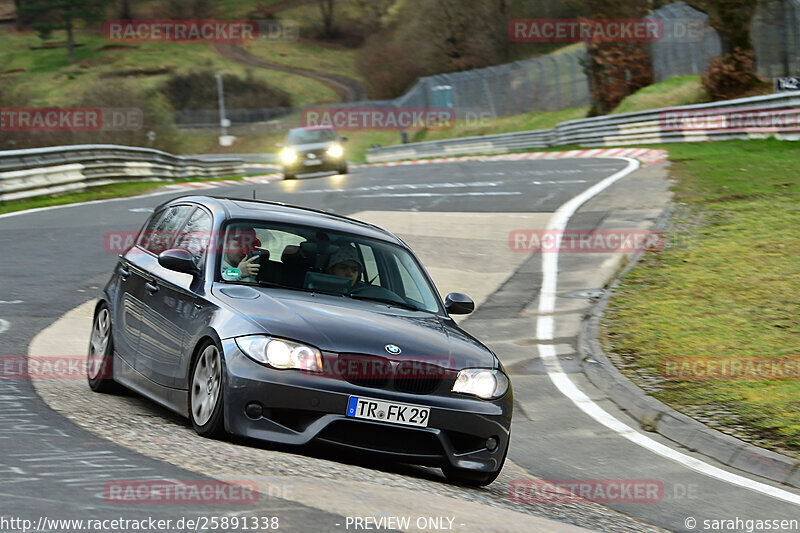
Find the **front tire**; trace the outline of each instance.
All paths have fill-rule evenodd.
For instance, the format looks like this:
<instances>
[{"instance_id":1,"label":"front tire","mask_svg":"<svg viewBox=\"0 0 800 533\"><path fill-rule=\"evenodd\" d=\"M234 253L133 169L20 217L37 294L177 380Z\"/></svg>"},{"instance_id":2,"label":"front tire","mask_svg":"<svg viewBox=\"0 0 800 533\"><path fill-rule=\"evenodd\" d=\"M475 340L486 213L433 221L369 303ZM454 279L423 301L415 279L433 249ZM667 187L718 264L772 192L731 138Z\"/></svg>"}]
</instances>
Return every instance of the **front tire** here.
<instances>
[{"instance_id":1,"label":"front tire","mask_svg":"<svg viewBox=\"0 0 800 533\"><path fill-rule=\"evenodd\" d=\"M292 180L296 179L296 174L287 172L284 172L283 175L283 179L286 180Z\"/></svg>"},{"instance_id":2,"label":"front tire","mask_svg":"<svg viewBox=\"0 0 800 533\"><path fill-rule=\"evenodd\" d=\"M349 165L345 164L339 168L338 171L339 174L348 174L349 170L348 166Z\"/></svg>"},{"instance_id":3,"label":"front tire","mask_svg":"<svg viewBox=\"0 0 800 533\"><path fill-rule=\"evenodd\" d=\"M120 387L113 379L113 348L111 316L107 303L102 303L96 311L87 356L87 377L89 386L92 391L100 393L111 393L120 391Z\"/></svg>"},{"instance_id":4,"label":"front tire","mask_svg":"<svg viewBox=\"0 0 800 533\"><path fill-rule=\"evenodd\" d=\"M189 415L195 431L201 436L209 438L217 438L225 436L223 408L223 386L221 356L221 350L214 342L209 341L199 349L199 354L193 363L189 394Z\"/></svg>"}]
</instances>

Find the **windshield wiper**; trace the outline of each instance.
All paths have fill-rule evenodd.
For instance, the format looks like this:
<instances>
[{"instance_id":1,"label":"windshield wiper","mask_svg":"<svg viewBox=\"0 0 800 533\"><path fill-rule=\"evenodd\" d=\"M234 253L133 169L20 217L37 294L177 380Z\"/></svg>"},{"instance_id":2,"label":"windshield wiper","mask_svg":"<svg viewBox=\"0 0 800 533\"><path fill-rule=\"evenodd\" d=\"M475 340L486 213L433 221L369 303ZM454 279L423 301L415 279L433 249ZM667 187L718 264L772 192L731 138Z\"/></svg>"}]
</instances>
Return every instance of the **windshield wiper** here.
<instances>
[{"instance_id":1,"label":"windshield wiper","mask_svg":"<svg viewBox=\"0 0 800 533\"><path fill-rule=\"evenodd\" d=\"M354 299L362 300L366 300L373 301L386 304L392 306L404 308L408 310L417 311L424 311L424 310L410 304L403 302L399 302L395 300L387 298L364 296L357 294L351 294L350 297Z\"/></svg>"}]
</instances>

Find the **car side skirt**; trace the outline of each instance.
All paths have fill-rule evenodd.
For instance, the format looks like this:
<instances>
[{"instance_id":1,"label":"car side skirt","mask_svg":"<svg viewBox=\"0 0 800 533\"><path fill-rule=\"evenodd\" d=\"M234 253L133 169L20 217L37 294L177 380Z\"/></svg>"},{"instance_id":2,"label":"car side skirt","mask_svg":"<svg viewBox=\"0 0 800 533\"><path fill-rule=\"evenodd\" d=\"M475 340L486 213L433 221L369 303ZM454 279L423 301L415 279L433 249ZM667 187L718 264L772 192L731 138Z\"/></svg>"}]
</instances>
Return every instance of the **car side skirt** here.
<instances>
[{"instance_id":1,"label":"car side skirt","mask_svg":"<svg viewBox=\"0 0 800 533\"><path fill-rule=\"evenodd\" d=\"M183 416L188 418L188 391L165 387L150 380L138 372L115 352L113 371L113 379L117 382L151 400Z\"/></svg>"}]
</instances>

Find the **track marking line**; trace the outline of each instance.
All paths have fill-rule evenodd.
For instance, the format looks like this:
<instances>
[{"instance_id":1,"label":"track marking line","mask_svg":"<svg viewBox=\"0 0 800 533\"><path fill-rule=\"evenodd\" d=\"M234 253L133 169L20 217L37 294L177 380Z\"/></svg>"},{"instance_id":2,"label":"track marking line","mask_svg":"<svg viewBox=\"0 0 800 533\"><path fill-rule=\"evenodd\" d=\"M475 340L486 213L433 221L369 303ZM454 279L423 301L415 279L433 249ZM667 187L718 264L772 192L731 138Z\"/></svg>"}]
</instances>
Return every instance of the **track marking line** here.
<instances>
[{"instance_id":1,"label":"track marking line","mask_svg":"<svg viewBox=\"0 0 800 533\"><path fill-rule=\"evenodd\" d=\"M599 423L616 432L633 443L661 456L707 476L800 506L800 495L732 473L675 450L635 430L606 411L581 391L563 370L556 356L555 347L551 344L542 344L554 340L554 317L558 272L558 251L553 253L542 255L542 266L543 276L537 320L537 339L543 343L538 344L538 350L548 376L559 391L572 401L579 409ZM629 162L627 167L589 188L564 204L553 214L548 223L547 230L564 231L572 215L586 202L619 180L629 175L640 167L640 162L633 158L616 158Z\"/></svg>"},{"instance_id":2,"label":"track marking line","mask_svg":"<svg viewBox=\"0 0 800 533\"><path fill-rule=\"evenodd\" d=\"M5 332L10 328L10 324L7 320L1 319L0 320L0 334L1 334Z\"/></svg>"}]
</instances>

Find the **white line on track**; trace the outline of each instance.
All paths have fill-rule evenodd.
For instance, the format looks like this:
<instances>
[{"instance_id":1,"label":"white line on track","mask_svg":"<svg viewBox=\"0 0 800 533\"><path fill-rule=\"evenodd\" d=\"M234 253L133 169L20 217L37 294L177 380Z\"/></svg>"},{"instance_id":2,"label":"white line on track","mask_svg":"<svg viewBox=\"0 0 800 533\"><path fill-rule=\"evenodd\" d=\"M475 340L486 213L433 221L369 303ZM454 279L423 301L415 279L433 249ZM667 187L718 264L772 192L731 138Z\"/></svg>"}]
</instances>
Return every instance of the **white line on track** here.
<instances>
[{"instance_id":1,"label":"white line on track","mask_svg":"<svg viewBox=\"0 0 800 533\"><path fill-rule=\"evenodd\" d=\"M594 402L580 390L563 370L556 356L555 346L551 344L538 344L538 350L549 377L558 390L572 401L579 409L604 426L616 432L628 440L661 456L676 462L699 473L784 501L800 505L800 496L790 492L726 471L668 447L637 431L613 416ZM542 255L542 266L543 276L537 322L537 339L543 342L551 342L554 337L554 317L558 272L558 252ZM561 231L565 229L570 218L580 206L619 180L632 173L640 167L640 163L634 159L624 158L615 158L628 161L627 167L589 188L560 207L549 220L547 229Z\"/></svg>"},{"instance_id":2,"label":"white line on track","mask_svg":"<svg viewBox=\"0 0 800 533\"><path fill-rule=\"evenodd\" d=\"M1 319L0 320L0 334L4 333L6 331L10 328L10 324L7 320Z\"/></svg>"},{"instance_id":3,"label":"white line on track","mask_svg":"<svg viewBox=\"0 0 800 533\"><path fill-rule=\"evenodd\" d=\"M352 198L380 198L403 197L450 197L473 196L506 196L521 195L521 192L464 192L460 193L385 193L371 194L353 195Z\"/></svg>"}]
</instances>

